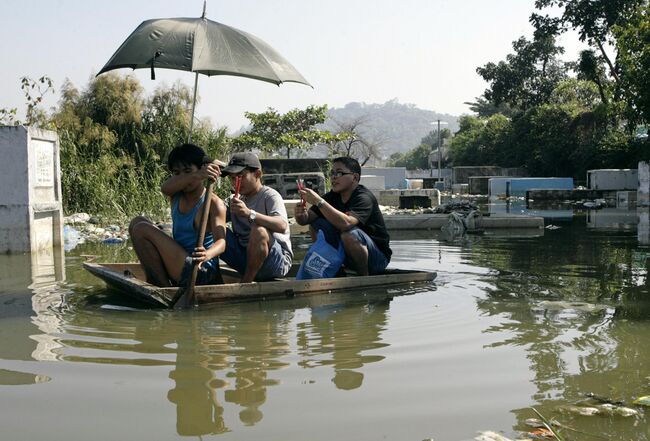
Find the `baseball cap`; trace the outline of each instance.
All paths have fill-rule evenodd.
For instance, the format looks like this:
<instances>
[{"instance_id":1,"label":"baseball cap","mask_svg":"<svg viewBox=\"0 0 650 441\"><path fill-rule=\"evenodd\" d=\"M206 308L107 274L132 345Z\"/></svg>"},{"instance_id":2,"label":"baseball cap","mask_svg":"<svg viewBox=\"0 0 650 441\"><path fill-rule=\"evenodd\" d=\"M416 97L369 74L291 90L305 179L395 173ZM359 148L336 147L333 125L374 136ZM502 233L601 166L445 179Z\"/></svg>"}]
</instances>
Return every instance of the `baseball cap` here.
<instances>
[{"instance_id":1,"label":"baseball cap","mask_svg":"<svg viewBox=\"0 0 650 441\"><path fill-rule=\"evenodd\" d=\"M258 158L254 153L250 152L242 152L233 154L227 166L222 170L222 174L226 175L231 174L237 174L246 168L261 169L261 164Z\"/></svg>"}]
</instances>

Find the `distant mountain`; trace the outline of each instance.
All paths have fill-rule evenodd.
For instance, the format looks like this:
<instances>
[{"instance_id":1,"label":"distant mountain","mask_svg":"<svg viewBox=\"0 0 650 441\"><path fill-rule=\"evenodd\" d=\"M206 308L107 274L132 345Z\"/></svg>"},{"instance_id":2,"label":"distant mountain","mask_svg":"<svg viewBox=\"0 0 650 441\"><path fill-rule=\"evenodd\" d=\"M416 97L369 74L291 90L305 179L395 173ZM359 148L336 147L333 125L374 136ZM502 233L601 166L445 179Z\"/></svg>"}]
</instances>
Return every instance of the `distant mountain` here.
<instances>
[{"instance_id":1,"label":"distant mountain","mask_svg":"<svg viewBox=\"0 0 650 441\"><path fill-rule=\"evenodd\" d=\"M418 146L422 138L432 130L438 129L434 121L438 119L449 124L441 124L441 129L448 128L454 133L458 130L458 116L437 113L433 111L421 109L412 104L400 104L396 98L383 104L371 104L356 102L347 103L343 108L331 108L328 112L328 119L322 128L335 132L339 128L339 124L346 124L352 121L358 120L362 121L358 128L358 132L367 139L380 142L383 156L387 157L396 152L406 152Z\"/></svg>"}]
</instances>

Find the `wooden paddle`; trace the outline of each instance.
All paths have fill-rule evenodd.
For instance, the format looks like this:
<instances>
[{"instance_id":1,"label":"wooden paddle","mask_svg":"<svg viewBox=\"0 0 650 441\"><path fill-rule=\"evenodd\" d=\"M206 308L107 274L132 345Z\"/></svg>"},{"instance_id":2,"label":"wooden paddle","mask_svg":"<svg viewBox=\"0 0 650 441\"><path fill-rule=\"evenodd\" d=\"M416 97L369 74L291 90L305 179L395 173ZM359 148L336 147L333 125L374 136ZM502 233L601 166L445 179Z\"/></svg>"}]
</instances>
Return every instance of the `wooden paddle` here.
<instances>
[{"instance_id":1,"label":"wooden paddle","mask_svg":"<svg viewBox=\"0 0 650 441\"><path fill-rule=\"evenodd\" d=\"M190 279L188 285L179 287L172 300L170 306L173 308L184 295L186 301L182 302L184 307L188 307L192 305L194 301L194 290L199 268L198 262L193 262L192 274ZM199 234L197 240L197 247L203 246L209 216L212 194L213 181L209 181L206 185L206 197L203 206L201 218Z\"/></svg>"}]
</instances>

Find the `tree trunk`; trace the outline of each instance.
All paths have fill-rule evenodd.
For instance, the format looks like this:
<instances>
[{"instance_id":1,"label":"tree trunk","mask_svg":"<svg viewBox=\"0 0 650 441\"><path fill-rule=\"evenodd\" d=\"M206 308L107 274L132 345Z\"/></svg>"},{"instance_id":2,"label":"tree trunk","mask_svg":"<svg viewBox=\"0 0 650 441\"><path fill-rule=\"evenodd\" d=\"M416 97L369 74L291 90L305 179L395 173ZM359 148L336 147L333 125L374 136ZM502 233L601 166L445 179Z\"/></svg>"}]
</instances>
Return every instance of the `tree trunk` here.
<instances>
[{"instance_id":1,"label":"tree trunk","mask_svg":"<svg viewBox=\"0 0 650 441\"><path fill-rule=\"evenodd\" d=\"M616 71L611 61L606 53L602 44L598 39L594 39L602 55L609 67L612 75L615 79L618 84L620 80Z\"/></svg>"}]
</instances>

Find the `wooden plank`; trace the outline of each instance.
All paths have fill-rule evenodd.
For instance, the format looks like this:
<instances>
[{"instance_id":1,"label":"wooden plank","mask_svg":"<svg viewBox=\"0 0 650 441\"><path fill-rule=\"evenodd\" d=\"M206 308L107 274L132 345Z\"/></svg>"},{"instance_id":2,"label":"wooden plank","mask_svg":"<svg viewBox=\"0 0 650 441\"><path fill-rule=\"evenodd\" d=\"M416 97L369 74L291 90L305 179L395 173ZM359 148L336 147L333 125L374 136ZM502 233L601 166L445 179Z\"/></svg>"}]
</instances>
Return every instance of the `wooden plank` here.
<instances>
[{"instance_id":1,"label":"wooden plank","mask_svg":"<svg viewBox=\"0 0 650 441\"><path fill-rule=\"evenodd\" d=\"M89 262L85 262L83 265L88 271L105 281L108 285L126 292L136 299L159 306L170 307L170 299L163 295L160 288L150 284L134 276L133 270L137 270L135 266L120 264L112 264L106 265ZM135 264L139 268L139 264Z\"/></svg>"},{"instance_id":2,"label":"wooden plank","mask_svg":"<svg viewBox=\"0 0 650 441\"><path fill-rule=\"evenodd\" d=\"M283 278L265 282L239 283L239 275L231 268L221 268L225 281L232 282L221 285L204 285L195 287L196 300L198 305L206 304L263 299L282 298L348 290L356 290L381 286L389 286L430 281L435 279L437 273L421 271L391 270L386 274L371 276L353 276L325 279L302 280L298 281L291 278ZM86 262L83 267L103 280L108 284L124 291L131 296L155 305L169 307L178 287L162 288L150 284L135 275L144 277L139 264L101 264Z\"/></svg>"}]
</instances>

